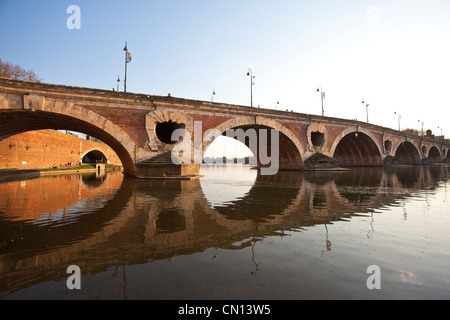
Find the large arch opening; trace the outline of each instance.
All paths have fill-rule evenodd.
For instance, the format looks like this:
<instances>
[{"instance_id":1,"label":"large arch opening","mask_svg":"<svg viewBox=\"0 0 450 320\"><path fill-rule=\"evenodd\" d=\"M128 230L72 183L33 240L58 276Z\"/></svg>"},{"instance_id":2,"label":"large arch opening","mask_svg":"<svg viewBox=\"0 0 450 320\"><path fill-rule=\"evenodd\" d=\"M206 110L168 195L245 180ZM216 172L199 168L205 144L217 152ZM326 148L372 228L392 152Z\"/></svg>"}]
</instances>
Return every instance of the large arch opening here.
<instances>
[{"instance_id":1,"label":"large arch opening","mask_svg":"<svg viewBox=\"0 0 450 320\"><path fill-rule=\"evenodd\" d=\"M420 156L419 152L415 146L410 142L405 142L401 143L397 149L397 150L394 156L400 160L402 164L416 164L420 163Z\"/></svg>"},{"instance_id":2,"label":"large arch opening","mask_svg":"<svg viewBox=\"0 0 450 320\"><path fill-rule=\"evenodd\" d=\"M125 174L135 176L135 168L132 156L124 144L105 128L107 126L119 136L120 131L122 139L124 135L121 129L110 122L94 113L92 113L93 118L97 119L99 123L103 123L103 127L94 123L83 119L83 117L88 118L91 112L77 107L72 107L71 110L74 114L74 117L63 113L49 112L37 110L33 111L27 110L0 110L0 140L22 133L31 131L51 129L56 130L65 130L82 133L98 139L102 141L110 147L116 153L123 165ZM75 117L79 114L80 118Z\"/></svg>"},{"instance_id":3,"label":"large arch opening","mask_svg":"<svg viewBox=\"0 0 450 320\"><path fill-rule=\"evenodd\" d=\"M382 166L382 161L381 154L375 142L367 134L360 132L352 132L343 137L338 144L336 148L333 156L338 162L340 166L345 167L372 166Z\"/></svg>"},{"instance_id":4,"label":"large arch opening","mask_svg":"<svg viewBox=\"0 0 450 320\"><path fill-rule=\"evenodd\" d=\"M288 136L276 129L267 126L257 125L248 125L246 126L239 126L227 129L222 135L238 141L246 146L253 155L252 160L257 164L259 168L264 168L269 167L276 168L276 171L283 170L300 170L303 166L303 162L299 150Z\"/></svg>"},{"instance_id":5,"label":"large arch opening","mask_svg":"<svg viewBox=\"0 0 450 320\"><path fill-rule=\"evenodd\" d=\"M442 158L438 148L435 146L434 146L430 148L428 155L428 159L432 162L440 162Z\"/></svg>"},{"instance_id":6,"label":"large arch opening","mask_svg":"<svg viewBox=\"0 0 450 320\"><path fill-rule=\"evenodd\" d=\"M298 170L303 169L304 165L302 157L303 150L299 141L292 132L279 123L274 121L256 119L256 123L249 123L247 119L233 119L222 123L208 132L204 137L202 147L205 152L215 139L220 136L226 136L238 140L249 148L252 152L256 163L260 169L270 168L270 170L275 169L274 174L279 171Z\"/></svg>"},{"instance_id":7,"label":"large arch opening","mask_svg":"<svg viewBox=\"0 0 450 320\"><path fill-rule=\"evenodd\" d=\"M255 165L257 164L255 155L253 153L248 147L247 145L235 139L221 135L216 138L207 148L203 156L203 164L236 164Z\"/></svg>"}]
</instances>

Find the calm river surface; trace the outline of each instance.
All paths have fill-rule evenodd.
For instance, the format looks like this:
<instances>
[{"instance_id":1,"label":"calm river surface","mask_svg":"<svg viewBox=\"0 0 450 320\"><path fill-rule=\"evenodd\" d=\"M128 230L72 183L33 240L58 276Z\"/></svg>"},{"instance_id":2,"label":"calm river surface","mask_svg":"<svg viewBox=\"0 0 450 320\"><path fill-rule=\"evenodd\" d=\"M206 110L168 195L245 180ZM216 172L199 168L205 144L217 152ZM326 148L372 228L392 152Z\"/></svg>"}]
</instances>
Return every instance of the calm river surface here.
<instances>
[{"instance_id":1,"label":"calm river surface","mask_svg":"<svg viewBox=\"0 0 450 320\"><path fill-rule=\"evenodd\" d=\"M450 208L447 187L450 168L443 166L429 166L386 168L361 168L346 172L282 172L275 176L257 176L257 171L247 166L233 165L202 166L203 179L191 181L161 181L128 179L118 172L101 177L93 175L66 175L0 183L0 299L319 299L450 299ZM81 290L69 290L66 284L68 278L67 267L77 265L81 272ZM381 288L369 290L368 278L370 283L380 284ZM369 266L379 266L378 272L368 273Z\"/></svg>"}]
</instances>

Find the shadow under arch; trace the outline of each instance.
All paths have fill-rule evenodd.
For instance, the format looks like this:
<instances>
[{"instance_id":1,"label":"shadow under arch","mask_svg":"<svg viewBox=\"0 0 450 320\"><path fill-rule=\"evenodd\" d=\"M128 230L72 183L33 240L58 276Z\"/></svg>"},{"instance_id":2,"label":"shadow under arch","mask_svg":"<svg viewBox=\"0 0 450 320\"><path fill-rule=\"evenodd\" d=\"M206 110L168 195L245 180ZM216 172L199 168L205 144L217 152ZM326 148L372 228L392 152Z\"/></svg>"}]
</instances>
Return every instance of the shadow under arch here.
<instances>
[{"instance_id":1,"label":"shadow under arch","mask_svg":"<svg viewBox=\"0 0 450 320\"><path fill-rule=\"evenodd\" d=\"M270 136L270 130L274 129L279 132L279 141L277 141L278 145L279 157L277 165L280 170L300 170L304 167L302 156L304 153L303 147L297 137L287 128L281 124L275 121L258 117L243 117L226 121L211 129L206 132L202 144L196 148L201 148L202 160L205 152L218 135L226 135L229 130L236 130L240 129L244 130L245 141L240 141L248 147L251 142L249 139L248 130L256 130L258 142L254 142L258 145L258 152L252 151L257 159L258 164L261 168L261 164L259 150L259 133L262 128L268 131L268 136ZM267 147L269 154L271 150L271 141Z\"/></svg>"},{"instance_id":2,"label":"shadow under arch","mask_svg":"<svg viewBox=\"0 0 450 320\"><path fill-rule=\"evenodd\" d=\"M362 128L356 130L353 128L348 128L338 137L336 139L330 151L333 156L338 162L340 166L345 167L372 166L381 166L382 164L381 149L377 141L370 132Z\"/></svg>"},{"instance_id":3,"label":"shadow under arch","mask_svg":"<svg viewBox=\"0 0 450 320\"><path fill-rule=\"evenodd\" d=\"M94 137L102 141L113 149L121 161L124 168L124 173L133 176L135 175L135 167L133 159L133 154L135 147L133 140L117 125L105 118L89 110L73 105L67 106L61 103L53 106L54 110L50 111L34 110L0 110L0 139L2 140L10 136L30 131L50 129L55 130L67 130L84 133Z\"/></svg>"}]
</instances>

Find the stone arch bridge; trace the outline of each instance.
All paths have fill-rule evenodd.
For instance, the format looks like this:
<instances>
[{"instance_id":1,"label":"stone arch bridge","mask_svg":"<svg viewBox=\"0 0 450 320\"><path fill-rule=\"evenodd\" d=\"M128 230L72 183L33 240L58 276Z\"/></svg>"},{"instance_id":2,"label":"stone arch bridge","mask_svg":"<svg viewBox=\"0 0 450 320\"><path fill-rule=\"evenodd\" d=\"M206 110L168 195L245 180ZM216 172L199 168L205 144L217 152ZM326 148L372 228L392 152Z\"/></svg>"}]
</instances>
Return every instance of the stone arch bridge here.
<instances>
[{"instance_id":1,"label":"stone arch bridge","mask_svg":"<svg viewBox=\"0 0 450 320\"><path fill-rule=\"evenodd\" d=\"M395 164L419 164L431 162L442 162L450 157L450 144L448 140L438 139L431 135L419 136L357 121L280 111L170 97L166 97L30 82L7 79L0 79L0 140L19 133L43 129L62 129L80 132L96 137L110 146L121 159L126 174L139 178L160 177L186 177L198 175L200 163L194 161L195 151L201 150L200 159L215 136L210 132L223 133L231 129L255 130L260 142L262 129L279 133L277 167L281 170L301 170L334 165L343 167L366 166L379 166ZM182 143L192 142L192 162L179 165L172 161L172 151ZM190 139L180 138L180 142L173 142L171 138L178 128L190 133ZM271 139L267 138L267 152L274 150ZM260 166L266 165L257 154L257 159ZM196 141L195 129L203 139ZM246 145L250 143L247 136Z\"/></svg>"}]
</instances>

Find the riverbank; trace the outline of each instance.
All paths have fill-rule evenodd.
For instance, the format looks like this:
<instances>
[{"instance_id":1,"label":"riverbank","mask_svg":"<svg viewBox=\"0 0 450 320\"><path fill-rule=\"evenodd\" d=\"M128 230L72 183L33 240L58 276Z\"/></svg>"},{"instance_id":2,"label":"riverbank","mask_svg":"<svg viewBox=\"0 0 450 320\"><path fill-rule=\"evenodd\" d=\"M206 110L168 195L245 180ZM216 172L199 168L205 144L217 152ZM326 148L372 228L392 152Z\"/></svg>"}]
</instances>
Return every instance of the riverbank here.
<instances>
[{"instance_id":1,"label":"riverbank","mask_svg":"<svg viewBox=\"0 0 450 320\"><path fill-rule=\"evenodd\" d=\"M5 182L27 179L35 178L43 176L56 175L67 174L71 174L96 173L96 164L90 165L84 165L80 166L68 167L53 169L40 169L20 170L16 169L0 170L0 183ZM106 165L106 170L122 170L122 166L112 165Z\"/></svg>"}]
</instances>

